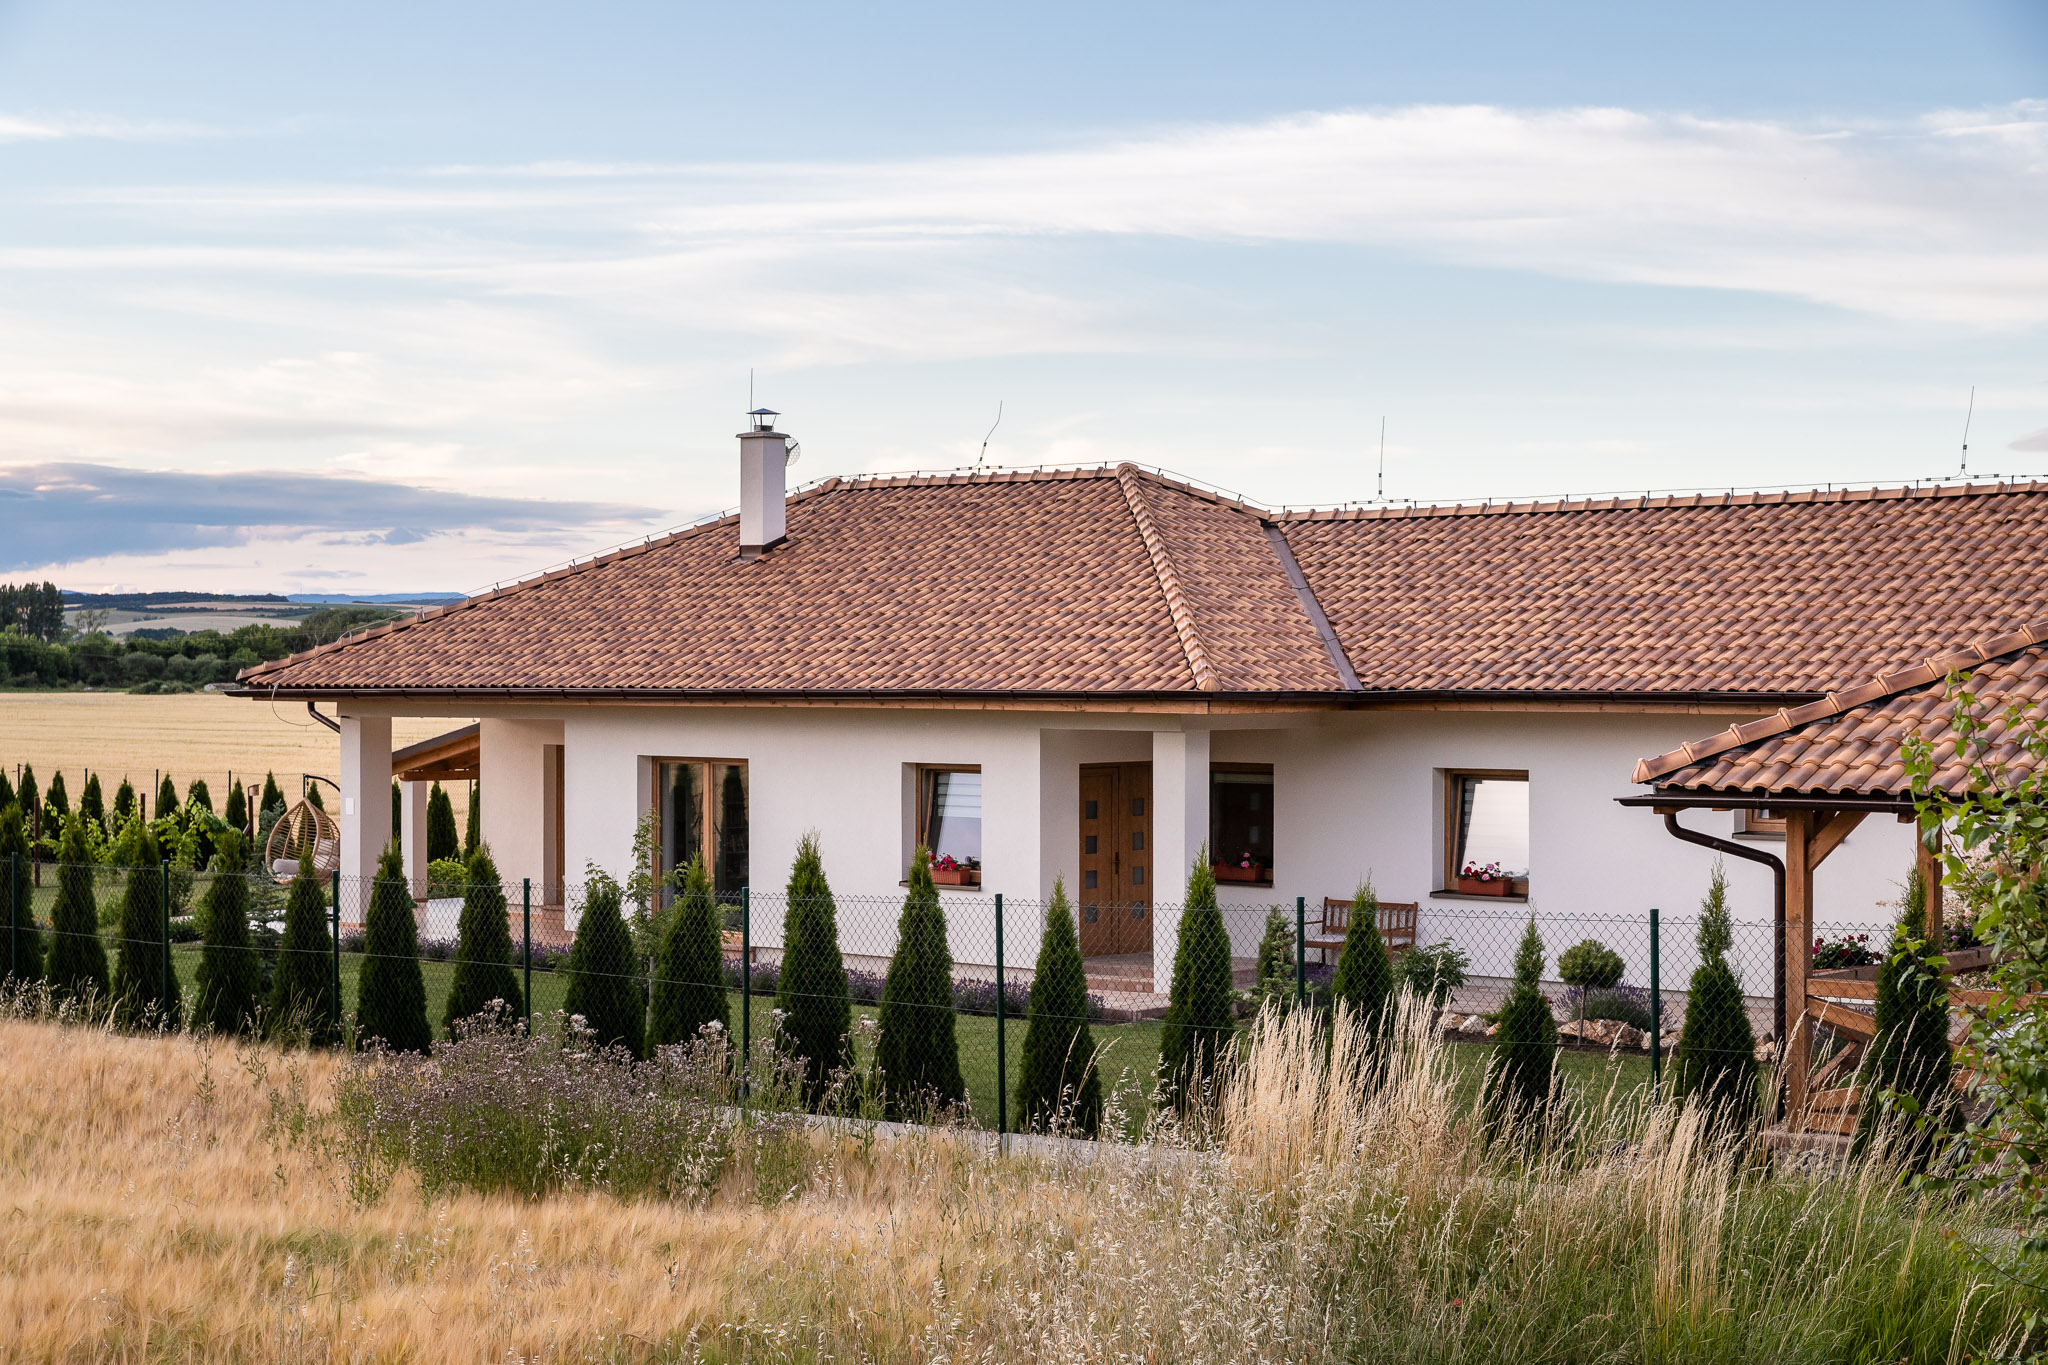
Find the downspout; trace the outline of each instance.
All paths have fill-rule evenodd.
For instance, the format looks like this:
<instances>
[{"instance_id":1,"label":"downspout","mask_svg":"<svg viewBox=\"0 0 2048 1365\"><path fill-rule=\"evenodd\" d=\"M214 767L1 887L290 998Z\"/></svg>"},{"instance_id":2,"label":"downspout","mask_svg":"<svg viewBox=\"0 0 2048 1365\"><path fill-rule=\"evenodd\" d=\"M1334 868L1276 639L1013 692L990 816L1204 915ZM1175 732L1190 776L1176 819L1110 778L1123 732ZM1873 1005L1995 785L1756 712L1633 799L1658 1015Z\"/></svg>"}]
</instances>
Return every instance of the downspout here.
<instances>
[{"instance_id":1,"label":"downspout","mask_svg":"<svg viewBox=\"0 0 2048 1365\"><path fill-rule=\"evenodd\" d=\"M341 729L339 722L318 711L315 701L308 701L306 705L309 715L320 724L334 732L339 733Z\"/></svg>"},{"instance_id":2,"label":"downspout","mask_svg":"<svg viewBox=\"0 0 2048 1365\"><path fill-rule=\"evenodd\" d=\"M1666 809L1663 813L1666 830L1677 839L1713 849L1722 853L1768 866L1774 874L1774 997L1775 1007L1774 1032L1778 1037L1778 1053L1782 1056L1785 1044L1783 1036L1786 1013L1786 957L1785 928L1786 874L1783 861L1773 855L1718 837L1687 829L1678 823L1676 809ZM1778 1114L1783 1115L1783 1092L1778 1096Z\"/></svg>"}]
</instances>

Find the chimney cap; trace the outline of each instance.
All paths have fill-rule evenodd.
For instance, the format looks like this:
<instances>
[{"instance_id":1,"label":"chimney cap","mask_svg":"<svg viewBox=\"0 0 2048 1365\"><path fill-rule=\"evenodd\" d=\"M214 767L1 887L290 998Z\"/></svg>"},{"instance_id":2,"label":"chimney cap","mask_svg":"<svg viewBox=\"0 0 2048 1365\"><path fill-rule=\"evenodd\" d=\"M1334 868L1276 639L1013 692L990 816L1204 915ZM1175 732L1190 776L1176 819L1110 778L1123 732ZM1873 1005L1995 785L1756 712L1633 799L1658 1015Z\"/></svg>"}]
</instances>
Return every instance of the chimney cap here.
<instances>
[{"instance_id":1,"label":"chimney cap","mask_svg":"<svg viewBox=\"0 0 2048 1365\"><path fill-rule=\"evenodd\" d=\"M771 431L774 425L773 419L781 414L775 410L763 407L749 411L746 415L754 419L753 429L757 431Z\"/></svg>"}]
</instances>

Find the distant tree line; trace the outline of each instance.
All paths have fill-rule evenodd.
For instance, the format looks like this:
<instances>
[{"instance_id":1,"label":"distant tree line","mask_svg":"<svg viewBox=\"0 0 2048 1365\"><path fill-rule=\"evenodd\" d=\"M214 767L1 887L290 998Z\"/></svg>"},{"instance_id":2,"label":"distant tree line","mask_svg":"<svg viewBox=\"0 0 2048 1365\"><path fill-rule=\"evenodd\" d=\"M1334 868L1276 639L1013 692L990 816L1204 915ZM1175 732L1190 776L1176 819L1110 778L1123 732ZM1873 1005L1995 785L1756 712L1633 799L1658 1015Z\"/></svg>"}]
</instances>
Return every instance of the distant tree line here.
<instances>
[{"instance_id":1,"label":"distant tree line","mask_svg":"<svg viewBox=\"0 0 2048 1365\"><path fill-rule=\"evenodd\" d=\"M394 619L400 613L384 608L351 605L317 609L298 621L247 625L229 632L210 630L174 634L172 638L114 637L99 630L76 631L64 625L61 595L53 584L18 586L0 584L0 687L124 689L141 692L184 692L231 681L240 670L332 641L348 631ZM152 637L171 633L153 630Z\"/></svg>"}]
</instances>

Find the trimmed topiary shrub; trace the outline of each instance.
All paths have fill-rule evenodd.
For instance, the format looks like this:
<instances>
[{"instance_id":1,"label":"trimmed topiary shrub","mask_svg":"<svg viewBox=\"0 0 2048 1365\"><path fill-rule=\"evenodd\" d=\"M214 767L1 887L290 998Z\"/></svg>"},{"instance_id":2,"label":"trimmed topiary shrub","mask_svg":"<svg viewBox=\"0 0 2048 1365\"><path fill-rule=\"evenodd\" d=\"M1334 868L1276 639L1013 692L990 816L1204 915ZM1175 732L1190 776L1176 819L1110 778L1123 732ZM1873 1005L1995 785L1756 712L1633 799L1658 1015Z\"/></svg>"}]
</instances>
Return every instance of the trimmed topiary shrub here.
<instances>
[{"instance_id":1,"label":"trimmed topiary shrub","mask_svg":"<svg viewBox=\"0 0 2048 1365\"><path fill-rule=\"evenodd\" d=\"M899 920L897 942L885 981L880 1008L876 1063L887 1110L892 1117L913 1117L964 1102L965 1088L959 1065L950 950L945 917L930 871L928 850L917 848L910 871L909 888Z\"/></svg>"},{"instance_id":2,"label":"trimmed topiary shrub","mask_svg":"<svg viewBox=\"0 0 2048 1365\"><path fill-rule=\"evenodd\" d=\"M45 965L46 978L59 999L105 1004L111 996L109 964L101 938L93 869L88 864L87 837L81 820L68 821L60 847L56 898L52 906L50 943Z\"/></svg>"},{"instance_id":3,"label":"trimmed topiary shrub","mask_svg":"<svg viewBox=\"0 0 2048 1365\"><path fill-rule=\"evenodd\" d=\"M377 1039L394 1052L428 1053L432 1041L413 903L399 843L394 838L381 854L365 916L355 1029L360 1046Z\"/></svg>"},{"instance_id":4,"label":"trimmed topiary shrub","mask_svg":"<svg viewBox=\"0 0 2048 1365\"><path fill-rule=\"evenodd\" d=\"M177 1029L181 1022L180 986L174 971L166 972L161 860L155 838L148 827L139 824L134 864L128 876L122 906L117 960L110 987L116 1023L123 1028Z\"/></svg>"},{"instance_id":5,"label":"trimmed topiary shrub","mask_svg":"<svg viewBox=\"0 0 2048 1365\"><path fill-rule=\"evenodd\" d=\"M1206 844L1197 855L1187 884L1186 903L1179 926L1168 1006L1162 1029L1158 1078L1162 1100L1184 1114L1213 1100L1213 1083L1233 1031L1231 954L1227 931L1217 901L1213 869Z\"/></svg>"},{"instance_id":6,"label":"trimmed topiary shrub","mask_svg":"<svg viewBox=\"0 0 2048 1365\"><path fill-rule=\"evenodd\" d=\"M1486 1075L1484 1105L1488 1121L1496 1132L1508 1133L1541 1120L1548 1102L1558 1041L1555 1022L1539 988L1544 959L1543 946L1531 914L1515 960L1515 977L1499 1015L1495 1049Z\"/></svg>"},{"instance_id":7,"label":"trimmed topiary shrub","mask_svg":"<svg viewBox=\"0 0 2048 1365\"><path fill-rule=\"evenodd\" d=\"M429 861L451 860L462 856L461 844L451 800L438 781L430 787L426 816L427 838L427 852Z\"/></svg>"},{"instance_id":8,"label":"trimmed topiary shrub","mask_svg":"<svg viewBox=\"0 0 2048 1365\"><path fill-rule=\"evenodd\" d=\"M847 977L837 935L835 903L823 868L816 833L801 838L788 883L783 958L776 988L776 1006L782 1013L778 1045L786 1056L803 1061L805 1090L810 1103L817 1104L830 1082L831 1073L851 1066L850 1039L852 1016Z\"/></svg>"},{"instance_id":9,"label":"trimmed topiary shrub","mask_svg":"<svg viewBox=\"0 0 2048 1365\"><path fill-rule=\"evenodd\" d=\"M712 886L701 854L693 854L685 869L677 902L664 921L656 948L650 1033L655 1046L688 1042L709 1022L731 1029L730 1009L724 981L722 933L723 915L714 903Z\"/></svg>"},{"instance_id":10,"label":"trimmed topiary shrub","mask_svg":"<svg viewBox=\"0 0 2048 1365\"><path fill-rule=\"evenodd\" d=\"M630 932L621 913L622 892L618 882L593 864L587 868L585 906L567 964L568 981L564 1009L571 1017L580 1016L598 1044L619 1046L636 1058L645 1055L647 1010L645 984L637 971ZM723 987L718 983L719 998L723 1002Z\"/></svg>"},{"instance_id":11,"label":"trimmed topiary shrub","mask_svg":"<svg viewBox=\"0 0 2048 1365\"><path fill-rule=\"evenodd\" d=\"M1391 1028L1390 1013L1395 978L1384 938L1377 925L1378 900L1369 875L1355 891L1343 948L1340 952L1332 987L1333 1001L1347 1005L1355 1021L1371 1039L1383 1039Z\"/></svg>"},{"instance_id":12,"label":"trimmed topiary shrub","mask_svg":"<svg viewBox=\"0 0 2048 1365\"><path fill-rule=\"evenodd\" d=\"M1910 872L1889 949L1876 981L1875 1034L1858 1081L1863 1086L1854 1144L1860 1152L1889 1125L1899 1130L1892 1136L1902 1149L1899 1154L1916 1165L1924 1164L1955 1120L1947 983L1942 976L1939 949L1925 938L1925 888L1916 865Z\"/></svg>"},{"instance_id":13,"label":"trimmed topiary shrub","mask_svg":"<svg viewBox=\"0 0 2048 1365\"><path fill-rule=\"evenodd\" d=\"M44 979L43 942L33 914L32 869L25 816L19 804L11 802L0 808L0 979L24 984ZM81 835L76 848L81 863L89 861ZM74 846L67 836L59 857ZM84 869L89 885L90 869Z\"/></svg>"},{"instance_id":14,"label":"trimmed topiary shrub","mask_svg":"<svg viewBox=\"0 0 2048 1365\"><path fill-rule=\"evenodd\" d=\"M1019 1126L1022 1131L1060 1131L1094 1138L1100 1130L1103 1102L1088 1014L1089 1005L1084 963L1078 945L1077 930L1062 878L1056 879L1030 991L1027 1026L1015 1095Z\"/></svg>"},{"instance_id":15,"label":"trimmed topiary shrub","mask_svg":"<svg viewBox=\"0 0 2048 1365\"><path fill-rule=\"evenodd\" d=\"M220 836L209 883L201 907L201 958L197 969L191 1027L226 1034L250 1031L258 1015L263 967L250 936L249 915L251 886L242 871L247 859L246 839L238 830Z\"/></svg>"},{"instance_id":16,"label":"trimmed topiary shrub","mask_svg":"<svg viewBox=\"0 0 2048 1365\"><path fill-rule=\"evenodd\" d=\"M1754 1119L1759 1101L1754 1036L1743 997L1740 979L1725 957L1734 936L1727 906L1725 868L1717 859L1703 903L1696 937L1700 962L1691 979L1681 1037L1674 1054L1674 1098L1693 1100L1709 1111L1717 1125L1742 1126Z\"/></svg>"},{"instance_id":17,"label":"trimmed topiary shrub","mask_svg":"<svg viewBox=\"0 0 2048 1365\"><path fill-rule=\"evenodd\" d=\"M513 1018L523 1015L523 998L516 972L505 897L499 873L488 850L480 847L468 862L462 908L459 917L455 967L444 1014L446 1037L455 1039L457 1022L481 1013L494 1000L502 1000Z\"/></svg>"},{"instance_id":18,"label":"trimmed topiary shrub","mask_svg":"<svg viewBox=\"0 0 2048 1365\"><path fill-rule=\"evenodd\" d=\"M1568 985L1590 989L1603 989L1619 985L1625 972L1625 964L1619 955L1597 940L1585 939L1560 955L1558 962L1559 978Z\"/></svg>"},{"instance_id":19,"label":"trimmed topiary shrub","mask_svg":"<svg viewBox=\"0 0 2048 1365\"><path fill-rule=\"evenodd\" d=\"M272 1038L302 1038L311 1045L328 1046L339 1039L339 1009L334 987L333 944L328 925L328 910L321 880L308 856L304 856L288 888L284 925L270 994L264 1008L263 1029Z\"/></svg>"}]
</instances>

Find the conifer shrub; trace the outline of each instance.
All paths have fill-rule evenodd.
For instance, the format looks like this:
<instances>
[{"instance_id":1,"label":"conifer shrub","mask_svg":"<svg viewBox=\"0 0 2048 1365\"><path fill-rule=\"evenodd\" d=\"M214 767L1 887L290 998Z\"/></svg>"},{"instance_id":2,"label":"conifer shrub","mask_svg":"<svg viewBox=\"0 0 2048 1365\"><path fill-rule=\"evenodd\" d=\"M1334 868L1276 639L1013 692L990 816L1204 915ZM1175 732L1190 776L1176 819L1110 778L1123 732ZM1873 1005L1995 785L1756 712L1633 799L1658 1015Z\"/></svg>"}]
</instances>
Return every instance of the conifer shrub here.
<instances>
[{"instance_id":1,"label":"conifer shrub","mask_svg":"<svg viewBox=\"0 0 2048 1365\"><path fill-rule=\"evenodd\" d=\"M13 785L7 773L4 763L0 763L0 810L7 806L20 804Z\"/></svg>"},{"instance_id":2,"label":"conifer shrub","mask_svg":"<svg viewBox=\"0 0 2048 1365\"><path fill-rule=\"evenodd\" d=\"M463 855L451 800L437 780L430 787L426 817L428 861L453 859Z\"/></svg>"},{"instance_id":3,"label":"conifer shrub","mask_svg":"<svg viewBox=\"0 0 2048 1365\"><path fill-rule=\"evenodd\" d=\"M1542 997L1539 987L1544 961L1543 946L1531 914L1517 953L1513 982L1499 1014L1495 1048L1486 1076L1484 1102L1486 1116L1496 1132L1509 1132L1541 1120L1550 1094L1558 1038L1549 1003Z\"/></svg>"},{"instance_id":4,"label":"conifer shrub","mask_svg":"<svg viewBox=\"0 0 2048 1365\"><path fill-rule=\"evenodd\" d=\"M162 774L156 796L155 817L160 819L175 812L181 804L177 788L170 773Z\"/></svg>"},{"instance_id":5,"label":"conifer shrub","mask_svg":"<svg viewBox=\"0 0 2048 1365\"><path fill-rule=\"evenodd\" d=\"M802 1059L807 1099L814 1105L823 1096L833 1072L851 1066L850 1039L852 1012L847 975L837 936L836 907L823 867L816 833L801 838L788 883L783 957L776 987L776 1007L782 1014L778 1045L789 1058Z\"/></svg>"},{"instance_id":6,"label":"conifer shrub","mask_svg":"<svg viewBox=\"0 0 2048 1365\"><path fill-rule=\"evenodd\" d=\"M455 1039L457 1023L483 1012L492 1000L501 1000L514 1018L523 1014L523 998L514 965L513 946L508 925L506 899L497 867L488 850L480 847L469 859L462 906L458 920L457 955L443 1022L446 1037Z\"/></svg>"},{"instance_id":7,"label":"conifer shrub","mask_svg":"<svg viewBox=\"0 0 2048 1365\"><path fill-rule=\"evenodd\" d=\"M186 803L212 813L214 809L209 787L203 777L194 779L187 790Z\"/></svg>"},{"instance_id":8,"label":"conifer shrub","mask_svg":"<svg viewBox=\"0 0 2048 1365\"><path fill-rule=\"evenodd\" d=\"M45 822L50 833L55 834L61 827L64 818L71 813L67 788L62 771L53 774L43 805Z\"/></svg>"},{"instance_id":9,"label":"conifer shrub","mask_svg":"<svg viewBox=\"0 0 2048 1365\"><path fill-rule=\"evenodd\" d=\"M110 989L116 1024L125 1028L177 1028L181 1020L180 986L174 971L166 972L162 860L151 829L138 821L134 860L124 889L116 963Z\"/></svg>"},{"instance_id":10,"label":"conifer shrub","mask_svg":"<svg viewBox=\"0 0 2048 1365\"><path fill-rule=\"evenodd\" d=\"M88 823L97 825L104 831L106 824L106 813L102 785L98 773L89 773L78 803L78 812Z\"/></svg>"},{"instance_id":11,"label":"conifer shrub","mask_svg":"<svg viewBox=\"0 0 2048 1365\"><path fill-rule=\"evenodd\" d=\"M263 966L252 940L249 919L252 886L243 871L247 858L246 837L238 830L219 836L209 884L201 903L202 954L197 968L191 1027L228 1035L252 1030L259 1011Z\"/></svg>"},{"instance_id":12,"label":"conifer shrub","mask_svg":"<svg viewBox=\"0 0 2048 1365\"><path fill-rule=\"evenodd\" d=\"M480 821L480 784L473 781L470 785L469 801L466 816L466 826L463 845L460 855L465 861L474 856L482 845Z\"/></svg>"},{"instance_id":13,"label":"conifer shrub","mask_svg":"<svg viewBox=\"0 0 2048 1365\"><path fill-rule=\"evenodd\" d=\"M264 1007L263 1030L273 1038L302 1038L311 1046L328 1046L339 1039L340 1012L334 989L333 944L328 925L328 909L321 881L308 854L304 856L287 890L284 924L271 990Z\"/></svg>"},{"instance_id":14,"label":"conifer shrub","mask_svg":"<svg viewBox=\"0 0 2048 1365\"><path fill-rule=\"evenodd\" d=\"M111 813L111 825L118 826L136 814L136 794L132 783L124 778L116 790Z\"/></svg>"},{"instance_id":15,"label":"conifer shrub","mask_svg":"<svg viewBox=\"0 0 2048 1365\"><path fill-rule=\"evenodd\" d=\"M1087 983L1074 919L1062 878L1056 879L1030 990L1028 1020L1016 1090L1016 1110L1021 1131L1062 1131L1092 1137L1099 1133L1103 1103L1088 1015Z\"/></svg>"},{"instance_id":16,"label":"conifer shrub","mask_svg":"<svg viewBox=\"0 0 2048 1365\"><path fill-rule=\"evenodd\" d=\"M310 805L321 810L325 809L324 798L320 786L317 782L308 782L305 787L305 798Z\"/></svg>"},{"instance_id":17,"label":"conifer shrub","mask_svg":"<svg viewBox=\"0 0 2048 1365\"><path fill-rule=\"evenodd\" d=\"M1233 1029L1231 955L1227 931L1217 900L1213 869L1206 844L1196 858L1186 887L1186 902L1179 926L1168 1005L1162 1029L1158 1078L1163 1100L1183 1113L1208 1102Z\"/></svg>"},{"instance_id":18,"label":"conifer shrub","mask_svg":"<svg viewBox=\"0 0 2048 1365\"><path fill-rule=\"evenodd\" d=\"M1712 870L1697 931L1699 962L1691 979L1681 1036L1674 1054L1674 1098L1693 1100L1709 1111L1717 1123L1739 1128L1755 1118L1759 1102L1754 1035L1745 1005L1741 981L1725 956L1733 941L1732 924L1726 902L1726 868L1717 860Z\"/></svg>"},{"instance_id":19,"label":"conifer shrub","mask_svg":"<svg viewBox=\"0 0 2048 1365\"><path fill-rule=\"evenodd\" d=\"M1269 909L1255 957L1254 996L1258 1004L1272 1003L1285 1008L1293 1002L1296 991L1296 959L1294 921L1282 906L1274 905Z\"/></svg>"},{"instance_id":20,"label":"conifer shrub","mask_svg":"<svg viewBox=\"0 0 2048 1365\"><path fill-rule=\"evenodd\" d=\"M912 1117L957 1105L966 1098L959 1060L950 949L945 915L931 874L929 852L920 846L914 854L906 897L899 921L896 945L884 984L879 1012L876 1063L887 1110L895 1117Z\"/></svg>"},{"instance_id":21,"label":"conifer shrub","mask_svg":"<svg viewBox=\"0 0 2048 1365\"><path fill-rule=\"evenodd\" d=\"M431 1049L432 1031L428 1016L414 908L400 847L395 839L381 853L365 917L362 960L359 977L356 1035L362 1045L377 1040L394 1052L425 1053Z\"/></svg>"},{"instance_id":22,"label":"conifer shrub","mask_svg":"<svg viewBox=\"0 0 2048 1365\"><path fill-rule=\"evenodd\" d=\"M93 868L89 866L87 836L81 819L68 822L59 848L56 895L51 914L51 936L45 966L45 976L58 999L105 1004L110 998L110 966L101 937ZM0 823L4 823L7 815L0 811Z\"/></svg>"},{"instance_id":23,"label":"conifer shrub","mask_svg":"<svg viewBox=\"0 0 2048 1365\"><path fill-rule=\"evenodd\" d=\"M29 836L32 841L37 837L42 810L42 794L31 765L24 764L21 770L16 797L23 810Z\"/></svg>"},{"instance_id":24,"label":"conifer shrub","mask_svg":"<svg viewBox=\"0 0 2048 1365\"><path fill-rule=\"evenodd\" d=\"M1383 1039L1389 1030L1394 988L1394 973L1384 938L1377 924L1379 904L1369 875L1355 891L1345 937L1332 983L1333 1000L1347 1005L1356 1024L1372 1039Z\"/></svg>"},{"instance_id":25,"label":"conifer shrub","mask_svg":"<svg viewBox=\"0 0 2048 1365\"><path fill-rule=\"evenodd\" d=\"M730 1030L731 1020L723 967L723 916L714 902L712 885L701 854L693 854L684 871L682 885L675 906L663 920L655 952L651 1036L655 1046L693 1041L702 1025L714 1022Z\"/></svg>"},{"instance_id":26,"label":"conifer shrub","mask_svg":"<svg viewBox=\"0 0 2048 1365\"><path fill-rule=\"evenodd\" d=\"M224 823L246 835L250 833L250 822L247 796L242 786L229 774L229 794L226 800L222 816Z\"/></svg>"},{"instance_id":27,"label":"conifer shrub","mask_svg":"<svg viewBox=\"0 0 2048 1365\"><path fill-rule=\"evenodd\" d=\"M1855 1140L1857 1150L1865 1149L1888 1123L1898 1128L1894 1138L1906 1159L1922 1165L1955 1121L1947 982L1942 977L1939 950L1925 937L1926 890L1916 865L1910 872L1891 942L1876 982L1874 1036L1858 1079L1862 1089Z\"/></svg>"},{"instance_id":28,"label":"conifer shrub","mask_svg":"<svg viewBox=\"0 0 2048 1365\"><path fill-rule=\"evenodd\" d=\"M0 899L0 972L0 979L26 984L43 979L44 969L42 937L34 919L32 874L26 820L19 804L10 802L0 809ZM79 862L88 861L81 846ZM67 839L64 849L72 847Z\"/></svg>"},{"instance_id":29,"label":"conifer shrub","mask_svg":"<svg viewBox=\"0 0 2048 1365\"><path fill-rule=\"evenodd\" d=\"M268 812L274 807L283 809L286 803L281 790L278 785L273 772L267 772L261 795L258 817Z\"/></svg>"},{"instance_id":30,"label":"conifer shrub","mask_svg":"<svg viewBox=\"0 0 2048 1365\"><path fill-rule=\"evenodd\" d=\"M567 964L568 981L564 1008L569 1016L581 1017L597 1043L620 1047L636 1058L646 1055L647 1005L645 983L636 968L631 934L622 913L623 890L616 880L592 864L586 874L586 902Z\"/></svg>"}]
</instances>

